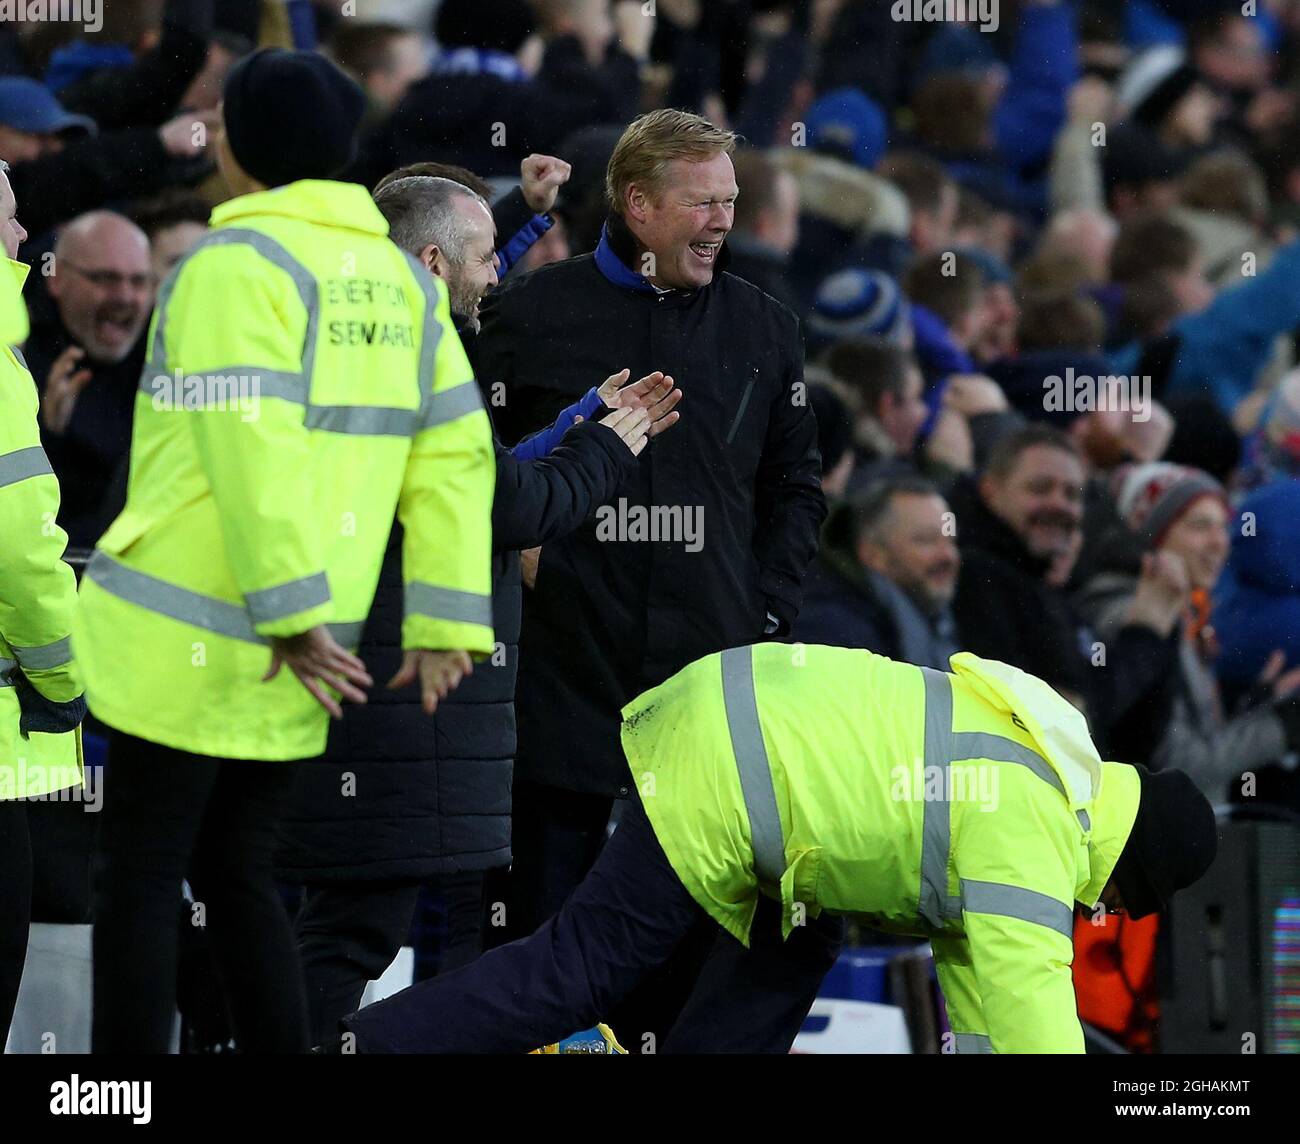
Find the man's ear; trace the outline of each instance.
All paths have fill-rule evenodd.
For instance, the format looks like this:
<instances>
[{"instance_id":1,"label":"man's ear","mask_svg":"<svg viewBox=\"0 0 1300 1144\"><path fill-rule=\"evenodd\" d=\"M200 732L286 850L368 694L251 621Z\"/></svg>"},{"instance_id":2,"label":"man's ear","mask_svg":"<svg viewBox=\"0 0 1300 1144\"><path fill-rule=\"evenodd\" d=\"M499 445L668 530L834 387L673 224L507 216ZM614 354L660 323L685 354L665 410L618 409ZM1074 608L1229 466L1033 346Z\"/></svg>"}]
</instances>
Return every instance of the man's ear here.
<instances>
[{"instance_id":1,"label":"man's ear","mask_svg":"<svg viewBox=\"0 0 1300 1144\"><path fill-rule=\"evenodd\" d=\"M429 243L420 250L417 256L420 262L436 277L446 278L445 264L440 251L436 244Z\"/></svg>"},{"instance_id":2,"label":"man's ear","mask_svg":"<svg viewBox=\"0 0 1300 1144\"><path fill-rule=\"evenodd\" d=\"M645 222L648 204L648 197L643 189L638 184L631 184L625 194L625 205L628 217L640 222Z\"/></svg>"}]
</instances>

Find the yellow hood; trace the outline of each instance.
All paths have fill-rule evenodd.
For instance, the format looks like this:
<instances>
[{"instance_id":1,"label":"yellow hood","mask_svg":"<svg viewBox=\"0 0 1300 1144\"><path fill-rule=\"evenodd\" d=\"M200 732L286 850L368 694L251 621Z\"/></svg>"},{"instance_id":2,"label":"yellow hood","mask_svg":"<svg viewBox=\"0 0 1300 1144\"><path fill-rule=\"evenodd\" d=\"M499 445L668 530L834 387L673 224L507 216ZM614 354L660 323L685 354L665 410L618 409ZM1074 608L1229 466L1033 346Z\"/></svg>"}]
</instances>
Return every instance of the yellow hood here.
<instances>
[{"instance_id":1,"label":"yellow hood","mask_svg":"<svg viewBox=\"0 0 1300 1144\"><path fill-rule=\"evenodd\" d=\"M951 657L950 667L992 706L1018 717L1062 782L1072 811L1087 808L1097 796L1101 783L1102 765L1082 713L1041 680L1007 664L963 652Z\"/></svg>"}]
</instances>

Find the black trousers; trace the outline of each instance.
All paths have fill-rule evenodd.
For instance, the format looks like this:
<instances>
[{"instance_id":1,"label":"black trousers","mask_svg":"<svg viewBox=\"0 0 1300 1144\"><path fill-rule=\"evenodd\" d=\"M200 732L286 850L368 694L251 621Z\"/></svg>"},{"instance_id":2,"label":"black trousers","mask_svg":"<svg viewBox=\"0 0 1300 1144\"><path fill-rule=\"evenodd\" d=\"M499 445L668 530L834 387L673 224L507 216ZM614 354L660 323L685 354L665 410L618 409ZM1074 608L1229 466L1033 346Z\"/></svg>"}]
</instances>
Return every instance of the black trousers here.
<instances>
[{"instance_id":1,"label":"black trousers","mask_svg":"<svg viewBox=\"0 0 1300 1144\"><path fill-rule=\"evenodd\" d=\"M531 934L557 913L592 867L606 840L606 829L614 801L611 797L516 781L513 793L512 847L513 862L505 882L506 927L488 930L489 945ZM671 957L648 973L642 983L604 1017L631 1053L653 1053L664 1043L715 944L717 928L702 911Z\"/></svg>"},{"instance_id":2,"label":"black trousers","mask_svg":"<svg viewBox=\"0 0 1300 1144\"><path fill-rule=\"evenodd\" d=\"M529 935L555 914L591 868L603 845L614 800L608 796L575 792L516 779L513 786L511 836L512 864L505 880L505 925L488 933L490 945Z\"/></svg>"},{"instance_id":3,"label":"black trousers","mask_svg":"<svg viewBox=\"0 0 1300 1144\"><path fill-rule=\"evenodd\" d=\"M341 1028L354 1036L358 1052L517 1053L551 1043L600 1021L656 967L666 963L704 915L673 871L640 804L634 804L589 873L560 910L533 935L488 952L464 968L421 983L344 1019ZM750 950L715 928L715 947L660 1052L787 1052L842 941L842 922L825 915L798 929L783 943L775 927L780 911L771 902L761 910Z\"/></svg>"},{"instance_id":4,"label":"black trousers","mask_svg":"<svg viewBox=\"0 0 1300 1144\"><path fill-rule=\"evenodd\" d=\"M308 886L294 924L306 987L310 1036L313 1044L324 1044L338 1037L340 1019L358 1008L367 983L379 977L390 966L407 936L415 910L421 882L405 881ZM449 942L440 965L443 973L469 963L483 951L484 871L441 876L435 883L442 889L447 908Z\"/></svg>"},{"instance_id":5,"label":"black trousers","mask_svg":"<svg viewBox=\"0 0 1300 1144\"><path fill-rule=\"evenodd\" d=\"M92 1046L95 1053L166 1053L176 998L178 932L176 917L183 878L188 878L215 953L238 1043L244 1052L304 1053L309 1047L302 979L290 919L275 886L272 861L279 818L292 790L294 763L228 760L188 754L113 731L110 739L96 876L93 945L94 996Z\"/></svg>"},{"instance_id":6,"label":"black trousers","mask_svg":"<svg viewBox=\"0 0 1300 1144\"><path fill-rule=\"evenodd\" d=\"M0 1053L8 1036L23 971L28 942L33 882L32 852L27 820L27 804L22 801L0 801Z\"/></svg>"}]
</instances>

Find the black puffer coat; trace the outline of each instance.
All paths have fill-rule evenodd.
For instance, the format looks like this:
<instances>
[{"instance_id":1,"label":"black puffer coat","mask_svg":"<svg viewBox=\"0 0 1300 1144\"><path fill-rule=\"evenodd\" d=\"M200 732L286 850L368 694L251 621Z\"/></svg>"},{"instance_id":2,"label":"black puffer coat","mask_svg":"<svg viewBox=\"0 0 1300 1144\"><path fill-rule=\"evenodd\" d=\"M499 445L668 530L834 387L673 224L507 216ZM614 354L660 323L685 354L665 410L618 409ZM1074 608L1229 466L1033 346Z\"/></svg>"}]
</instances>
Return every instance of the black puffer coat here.
<instances>
[{"instance_id":1,"label":"black puffer coat","mask_svg":"<svg viewBox=\"0 0 1300 1144\"><path fill-rule=\"evenodd\" d=\"M553 540L577 528L635 472L635 458L612 430L590 422L573 426L546 460L519 462L498 446L494 520L493 604L497 649L440 704L433 719L423 715L415 686L391 693L383 685L400 667L402 610L401 529L395 525L359 653L376 682L366 706L344 706L345 719L332 725L325 756L300 767L294 804L285 818L277 866L283 880L304 884L412 879L506 865L510 860L510 793L516 740L514 706L522 600L518 550Z\"/></svg>"}]
</instances>

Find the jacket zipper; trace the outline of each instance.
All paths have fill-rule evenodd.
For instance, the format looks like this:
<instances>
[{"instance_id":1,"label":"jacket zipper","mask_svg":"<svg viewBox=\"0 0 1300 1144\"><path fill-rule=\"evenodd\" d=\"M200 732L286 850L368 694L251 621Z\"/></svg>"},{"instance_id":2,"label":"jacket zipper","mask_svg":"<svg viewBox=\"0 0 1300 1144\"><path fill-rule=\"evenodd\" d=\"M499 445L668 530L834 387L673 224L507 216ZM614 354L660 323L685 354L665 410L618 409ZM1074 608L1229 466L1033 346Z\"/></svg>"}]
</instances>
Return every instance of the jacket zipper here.
<instances>
[{"instance_id":1,"label":"jacket zipper","mask_svg":"<svg viewBox=\"0 0 1300 1144\"><path fill-rule=\"evenodd\" d=\"M735 418L726 438L726 444L731 445L748 406L754 386L758 377L759 369L753 368L738 408Z\"/></svg>"}]
</instances>

